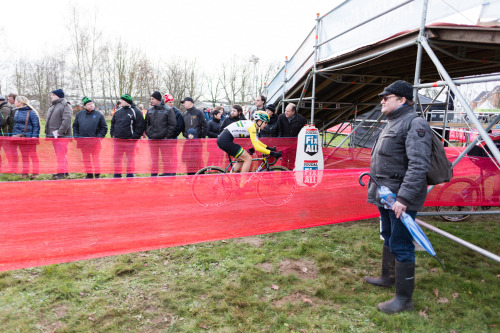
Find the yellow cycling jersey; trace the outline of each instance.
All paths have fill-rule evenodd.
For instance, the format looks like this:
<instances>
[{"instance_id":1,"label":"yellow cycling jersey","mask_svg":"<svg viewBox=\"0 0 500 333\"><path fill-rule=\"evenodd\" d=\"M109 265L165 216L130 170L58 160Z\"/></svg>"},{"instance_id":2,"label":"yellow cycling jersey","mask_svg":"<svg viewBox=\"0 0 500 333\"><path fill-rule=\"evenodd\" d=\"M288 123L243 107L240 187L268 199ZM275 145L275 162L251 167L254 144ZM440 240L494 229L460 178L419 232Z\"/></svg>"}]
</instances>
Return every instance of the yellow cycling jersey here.
<instances>
[{"instance_id":1,"label":"yellow cycling jersey","mask_svg":"<svg viewBox=\"0 0 500 333\"><path fill-rule=\"evenodd\" d=\"M254 148L258 151L265 154L270 154L270 151L265 144L262 143L258 138L256 126L254 122L249 120L242 120L231 124L225 128L229 131L234 138L239 137L243 138L246 137L250 137L252 143Z\"/></svg>"}]
</instances>

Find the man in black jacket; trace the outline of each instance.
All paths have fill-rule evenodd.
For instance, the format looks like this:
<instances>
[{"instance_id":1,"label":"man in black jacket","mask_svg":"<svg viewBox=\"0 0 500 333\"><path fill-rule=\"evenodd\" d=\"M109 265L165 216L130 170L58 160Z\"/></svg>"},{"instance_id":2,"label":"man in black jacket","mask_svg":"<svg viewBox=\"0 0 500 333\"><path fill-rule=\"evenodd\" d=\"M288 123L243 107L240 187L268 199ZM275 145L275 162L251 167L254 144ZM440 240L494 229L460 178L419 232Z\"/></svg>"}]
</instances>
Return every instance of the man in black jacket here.
<instances>
[{"instance_id":1,"label":"man in black jacket","mask_svg":"<svg viewBox=\"0 0 500 333\"><path fill-rule=\"evenodd\" d=\"M278 119L278 127L279 137L297 137L301 129L307 124L307 120L301 115L296 112L296 107L294 103L289 103L285 109L285 113L280 115Z\"/></svg>"},{"instance_id":2,"label":"man in black jacket","mask_svg":"<svg viewBox=\"0 0 500 333\"><path fill-rule=\"evenodd\" d=\"M163 102L162 94L156 90L151 96L151 108L148 109L145 120L146 126L146 134L149 139L149 144L152 162L151 167L151 176L154 177L158 175L159 171L159 156L161 151L163 167L164 173L160 176L167 176L165 172L168 168L170 157L173 153L174 144L164 141L164 139L174 138L177 122L174 110Z\"/></svg>"},{"instance_id":3,"label":"man in black jacket","mask_svg":"<svg viewBox=\"0 0 500 333\"><path fill-rule=\"evenodd\" d=\"M100 162L99 157L101 146L100 138L104 138L109 130L103 114L95 109L95 105L89 97L84 97L82 101L84 109L77 114L73 123L73 135L76 139L77 143L77 148L81 149L84 167L87 174L85 179L100 178Z\"/></svg>"},{"instance_id":4,"label":"man in black jacket","mask_svg":"<svg viewBox=\"0 0 500 333\"><path fill-rule=\"evenodd\" d=\"M114 138L114 148L115 178L121 178L123 153L127 155L127 177L133 177L134 169L134 153L136 140L140 139L145 129L145 122L141 110L131 107L133 100L129 94L123 94L120 99L119 105L120 107L115 113L111 121L111 128L110 133L112 138Z\"/></svg>"},{"instance_id":5,"label":"man in black jacket","mask_svg":"<svg viewBox=\"0 0 500 333\"><path fill-rule=\"evenodd\" d=\"M186 110L183 115L185 125L183 134L186 139L188 134L187 135L188 130L192 128L196 130L196 138L205 138L207 134L207 122L205 117L202 111L194 107L194 100L190 97L185 97L181 102Z\"/></svg>"},{"instance_id":6,"label":"man in black jacket","mask_svg":"<svg viewBox=\"0 0 500 333\"><path fill-rule=\"evenodd\" d=\"M217 138L219 134L220 130L221 123L222 111L218 110L214 110L212 113L212 118L208 123L208 137L211 138Z\"/></svg>"},{"instance_id":7,"label":"man in black jacket","mask_svg":"<svg viewBox=\"0 0 500 333\"><path fill-rule=\"evenodd\" d=\"M380 94L382 107L381 111L387 118L387 123L377 139L371 155L370 173L377 179L378 183L370 181L369 185L367 202L376 205L380 211L381 234L384 239L384 243L382 255L382 274L378 277L365 277L366 282L376 286L385 287L391 287L395 285L396 293L394 298L389 301L378 304L377 308L381 311L388 313L395 313L414 309L413 295L415 279L415 254L412 236L401 220L401 214L405 212L414 219L416 215L422 208L427 195L427 187L426 178L430 165L432 146L432 130L425 119L418 117L414 109L413 92L413 86L406 81L398 80L390 85ZM379 184L387 187L396 195L392 208L387 207L380 199L378 188Z\"/></svg>"}]
</instances>

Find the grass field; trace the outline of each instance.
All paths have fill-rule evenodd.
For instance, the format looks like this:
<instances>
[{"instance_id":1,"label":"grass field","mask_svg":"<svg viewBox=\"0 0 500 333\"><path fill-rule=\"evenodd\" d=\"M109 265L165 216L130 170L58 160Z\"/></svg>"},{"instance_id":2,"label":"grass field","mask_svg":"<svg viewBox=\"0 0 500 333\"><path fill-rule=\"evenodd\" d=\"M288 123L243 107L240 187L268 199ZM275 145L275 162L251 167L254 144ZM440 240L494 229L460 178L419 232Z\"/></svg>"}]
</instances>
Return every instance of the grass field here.
<instances>
[{"instance_id":1,"label":"grass field","mask_svg":"<svg viewBox=\"0 0 500 333\"><path fill-rule=\"evenodd\" d=\"M378 236L378 220L364 220L294 231L164 249L133 254L0 273L0 332L351 332L498 332L500 328L500 265L430 231L427 234L447 269L442 269L435 260L423 252L417 252L415 311L396 315L387 315L377 311L376 304L392 298L393 290L377 288L362 282L363 276L379 272L382 243ZM424 220L495 253L500 253L500 226L496 218L474 217L467 222L449 223L430 218Z\"/></svg>"}]
</instances>

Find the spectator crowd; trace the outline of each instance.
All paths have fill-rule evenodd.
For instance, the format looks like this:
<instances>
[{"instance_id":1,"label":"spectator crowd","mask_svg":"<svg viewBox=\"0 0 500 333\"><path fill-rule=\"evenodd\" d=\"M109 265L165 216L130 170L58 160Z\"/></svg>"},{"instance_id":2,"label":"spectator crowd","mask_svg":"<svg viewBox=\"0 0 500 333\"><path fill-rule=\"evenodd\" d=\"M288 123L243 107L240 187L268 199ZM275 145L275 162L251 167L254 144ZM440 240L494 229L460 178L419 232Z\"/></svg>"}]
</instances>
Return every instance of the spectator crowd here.
<instances>
[{"instance_id":1,"label":"spectator crowd","mask_svg":"<svg viewBox=\"0 0 500 333\"><path fill-rule=\"evenodd\" d=\"M39 171L39 163L36 149L39 142L40 131L44 130L45 136L51 140L57 161L57 172L53 175L53 179L63 179L69 176L67 155L69 140L57 140L63 138L77 138L77 146L81 152L87 179L100 178L100 160L101 140L108 134L108 125L102 112L96 109L95 103L88 97L82 98L82 105L72 122L74 109L66 98L63 89L56 89L50 94L51 105L47 112L45 127L41 129L40 115L26 97L10 93L7 99L0 94L0 135L14 137L9 140L0 140L0 149L3 149L10 165L18 165L18 149L22 160L22 178L37 178ZM175 173L160 173L160 159L164 167L170 163L176 163L177 157L172 145L161 144L162 140L177 139L181 133L185 139L216 138L229 124L246 119L242 106L235 104L227 114L223 106L218 106L211 110L196 108L194 100L189 96L180 101L185 109L183 113L175 107L173 96L156 91L151 94L149 108L145 109L143 104L136 105L132 96L123 93L114 109L109 133L113 141L113 156L115 167L114 178L122 177L122 160L126 158L126 177L134 177L134 159L135 143L140 139L148 139L151 158L151 176L171 176ZM257 96L254 109L247 112L247 116L251 117L252 113L259 110L267 112L270 118L269 125L259 133L259 137L297 137L301 129L307 122L303 116L297 113L296 105L290 103L279 117L273 104L266 105L266 96ZM196 155L200 150L199 141L186 141L181 159L202 159ZM18 137L31 138L31 140L17 139ZM2 162L0 154L0 168Z\"/></svg>"}]
</instances>

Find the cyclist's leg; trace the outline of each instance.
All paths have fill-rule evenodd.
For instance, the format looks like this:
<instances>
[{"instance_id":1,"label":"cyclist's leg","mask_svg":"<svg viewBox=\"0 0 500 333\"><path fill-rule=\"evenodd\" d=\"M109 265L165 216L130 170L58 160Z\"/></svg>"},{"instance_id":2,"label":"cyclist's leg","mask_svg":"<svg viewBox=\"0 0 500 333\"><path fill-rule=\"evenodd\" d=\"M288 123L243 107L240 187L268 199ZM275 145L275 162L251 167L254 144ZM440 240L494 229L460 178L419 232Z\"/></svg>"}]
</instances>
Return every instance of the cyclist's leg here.
<instances>
[{"instance_id":1,"label":"cyclist's leg","mask_svg":"<svg viewBox=\"0 0 500 333\"><path fill-rule=\"evenodd\" d=\"M239 158L237 159L242 160L241 173L244 173L249 172L252 162L252 158L248 152L244 150L243 149L243 153L239 156ZM239 161L238 163L240 163Z\"/></svg>"},{"instance_id":2,"label":"cyclist's leg","mask_svg":"<svg viewBox=\"0 0 500 333\"><path fill-rule=\"evenodd\" d=\"M218 136L217 143L218 147L229 155L234 157L238 162L234 163L232 167L232 171L235 172L240 169L242 164L240 156L245 152L243 148L239 145L233 142L234 138L226 129Z\"/></svg>"},{"instance_id":3,"label":"cyclist's leg","mask_svg":"<svg viewBox=\"0 0 500 333\"><path fill-rule=\"evenodd\" d=\"M234 163L232 167L232 172L234 173L238 172L241 168L243 164L243 161L238 159L237 162Z\"/></svg>"}]
</instances>

